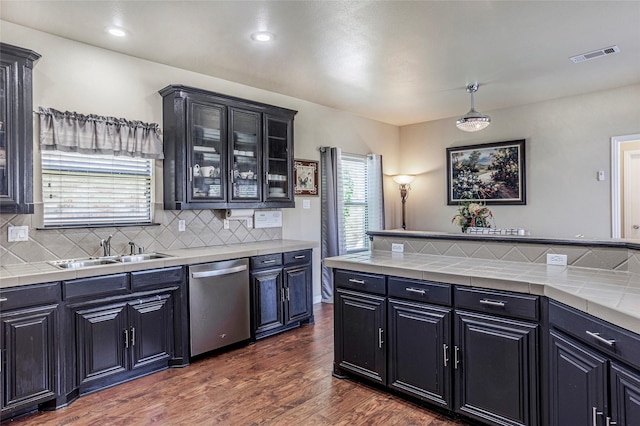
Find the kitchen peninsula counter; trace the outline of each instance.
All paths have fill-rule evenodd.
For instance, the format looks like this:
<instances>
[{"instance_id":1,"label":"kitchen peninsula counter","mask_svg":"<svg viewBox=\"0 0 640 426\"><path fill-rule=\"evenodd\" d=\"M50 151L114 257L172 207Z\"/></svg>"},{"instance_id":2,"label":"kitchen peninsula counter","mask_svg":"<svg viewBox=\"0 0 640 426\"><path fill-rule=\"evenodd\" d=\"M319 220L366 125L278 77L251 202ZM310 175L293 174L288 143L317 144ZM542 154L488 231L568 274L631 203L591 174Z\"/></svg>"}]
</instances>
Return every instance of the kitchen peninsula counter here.
<instances>
[{"instance_id":1,"label":"kitchen peninsula counter","mask_svg":"<svg viewBox=\"0 0 640 426\"><path fill-rule=\"evenodd\" d=\"M128 263L119 263L72 269L62 269L45 262L38 262L4 265L0 268L0 289L40 283L121 273L217 261L241 258L315 248L319 247L318 242L295 240L271 240L266 241L180 249L176 250L161 250L157 252L171 256L162 258Z\"/></svg>"},{"instance_id":2,"label":"kitchen peninsula counter","mask_svg":"<svg viewBox=\"0 0 640 426\"><path fill-rule=\"evenodd\" d=\"M373 237L373 250L324 259L325 264L331 268L426 280L475 287L543 295L636 333L640 333L640 273L637 268L640 245L638 241L609 241L601 242L578 240L575 244L568 240L556 240L539 238L430 233L402 231L379 231L370 233ZM568 253L570 266L547 265L543 260L548 252ZM390 251L392 244L403 244L404 252L400 253ZM581 262L589 262L601 267L583 267ZM515 244L521 244L515 255L512 251ZM521 261L508 260L526 256L530 257Z\"/></svg>"}]
</instances>

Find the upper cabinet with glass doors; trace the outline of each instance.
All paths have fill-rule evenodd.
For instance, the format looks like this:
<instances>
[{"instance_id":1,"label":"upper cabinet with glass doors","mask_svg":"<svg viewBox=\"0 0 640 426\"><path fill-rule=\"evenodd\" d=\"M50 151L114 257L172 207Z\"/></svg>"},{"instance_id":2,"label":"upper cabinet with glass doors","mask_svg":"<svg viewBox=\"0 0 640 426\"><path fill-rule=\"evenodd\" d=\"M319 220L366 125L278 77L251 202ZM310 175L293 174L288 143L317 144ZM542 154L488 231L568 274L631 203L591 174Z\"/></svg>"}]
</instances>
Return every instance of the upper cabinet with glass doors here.
<instances>
[{"instance_id":1,"label":"upper cabinet with glass doors","mask_svg":"<svg viewBox=\"0 0 640 426\"><path fill-rule=\"evenodd\" d=\"M32 68L35 62L39 59L40 55L30 50L6 44L0 42L0 198L0 213L29 214L34 212L33 197L33 145Z\"/></svg>"},{"instance_id":2,"label":"upper cabinet with glass doors","mask_svg":"<svg viewBox=\"0 0 640 426\"><path fill-rule=\"evenodd\" d=\"M199 89L178 85L171 85L158 92L163 96L164 158L164 209L176 209L276 208L294 207L293 182L293 122L296 111L219 94Z\"/></svg>"}]
</instances>

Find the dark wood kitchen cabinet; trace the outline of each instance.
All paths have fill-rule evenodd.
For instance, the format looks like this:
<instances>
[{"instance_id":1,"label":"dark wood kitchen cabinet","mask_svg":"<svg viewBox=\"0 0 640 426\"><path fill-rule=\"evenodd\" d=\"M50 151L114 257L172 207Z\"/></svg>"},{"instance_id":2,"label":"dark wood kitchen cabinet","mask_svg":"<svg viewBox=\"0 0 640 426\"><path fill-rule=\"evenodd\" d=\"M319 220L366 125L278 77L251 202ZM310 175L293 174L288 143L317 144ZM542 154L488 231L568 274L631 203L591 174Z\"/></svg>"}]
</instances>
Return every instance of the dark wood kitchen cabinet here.
<instances>
[{"instance_id":1,"label":"dark wood kitchen cabinet","mask_svg":"<svg viewBox=\"0 0 640 426\"><path fill-rule=\"evenodd\" d=\"M166 366L171 355L172 341L172 302L170 293L161 293L150 296L110 305L87 308L76 308L74 312L76 328L78 375L78 382L81 394L109 385L112 379L117 382L129 373L132 377Z\"/></svg>"},{"instance_id":2,"label":"dark wood kitchen cabinet","mask_svg":"<svg viewBox=\"0 0 640 426\"><path fill-rule=\"evenodd\" d=\"M550 322L550 348L549 397L550 425L582 424L599 426L640 424L640 337L632 333L556 302L552 301L549 308Z\"/></svg>"},{"instance_id":3,"label":"dark wood kitchen cabinet","mask_svg":"<svg viewBox=\"0 0 640 426\"><path fill-rule=\"evenodd\" d=\"M34 64L41 56L33 51L10 45L0 42L0 198L0 213L29 214L33 213L33 156L32 69Z\"/></svg>"},{"instance_id":4,"label":"dark wood kitchen cabinet","mask_svg":"<svg viewBox=\"0 0 640 426\"><path fill-rule=\"evenodd\" d=\"M334 280L335 287L334 296L334 367L333 374L338 377L345 377L346 372L355 374L382 385L387 385L387 351L386 318L387 314L386 295L386 277L378 275L360 273L348 271L335 271Z\"/></svg>"},{"instance_id":5,"label":"dark wood kitchen cabinet","mask_svg":"<svg viewBox=\"0 0 640 426\"><path fill-rule=\"evenodd\" d=\"M176 209L276 208L294 207L293 184L293 122L296 111L224 95L200 89L178 85L170 85L159 91L163 98L163 111L165 154L164 165L164 209Z\"/></svg>"},{"instance_id":6,"label":"dark wood kitchen cabinet","mask_svg":"<svg viewBox=\"0 0 640 426\"><path fill-rule=\"evenodd\" d=\"M454 345L452 357L455 385L455 411L489 424L504 425L539 425L539 298L536 296L457 286L454 291L455 306Z\"/></svg>"},{"instance_id":7,"label":"dark wood kitchen cabinet","mask_svg":"<svg viewBox=\"0 0 640 426\"><path fill-rule=\"evenodd\" d=\"M389 343L388 384L390 388L448 409L452 409L451 386L451 363L450 356L451 350L452 290L450 285L438 283L392 277L388 277L388 337Z\"/></svg>"},{"instance_id":8,"label":"dark wood kitchen cabinet","mask_svg":"<svg viewBox=\"0 0 640 426\"><path fill-rule=\"evenodd\" d=\"M184 268L180 266L63 281L62 285L66 306L66 327L72 331L67 339L65 347L67 362L66 394L71 398L166 368L171 365L185 365L188 361L187 349L188 341L184 287L186 278Z\"/></svg>"},{"instance_id":9,"label":"dark wood kitchen cabinet","mask_svg":"<svg viewBox=\"0 0 640 426\"><path fill-rule=\"evenodd\" d=\"M0 294L0 322L2 326L0 337L0 383L1 396L0 400L1 420L7 418L37 409L39 405L55 399L58 388L56 381L58 353L57 349L58 329L58 308L60 300L60 283L46 283L3 290Z\"/></svg>"},{"instance_id":10,"label":"dark wood kitchen cabinet","mask_svg":"<svg viewBox=\"0 0 640 426\"><path fill-rule=\"evenodd\" d=\"M251 258L251 270L250 274L252 297L252 328L254 332L254 337L258 339L299 326L303 323L313 323L311 250L300 251L271 254Z\"/></svg>"}]
</instances>

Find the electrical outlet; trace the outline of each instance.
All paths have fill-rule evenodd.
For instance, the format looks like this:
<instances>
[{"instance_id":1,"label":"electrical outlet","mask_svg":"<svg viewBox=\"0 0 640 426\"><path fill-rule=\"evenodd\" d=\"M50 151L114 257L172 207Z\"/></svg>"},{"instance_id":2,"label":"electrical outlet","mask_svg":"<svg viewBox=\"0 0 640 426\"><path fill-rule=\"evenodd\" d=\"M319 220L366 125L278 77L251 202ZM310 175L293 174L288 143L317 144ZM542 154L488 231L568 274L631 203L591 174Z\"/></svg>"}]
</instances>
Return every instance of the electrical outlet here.
<instances>
[{"instance_id":1,"label":"electrical outlet","mask_svg":"<svg viewBox=\"0 0 640 426\"><path fill-rule=\"evenodd\" d=\"M29 226L9 226L8 229L8 242L14 242L27 241L29 240L28 235Z\"/></svg>"},{"instance_id":2,"label":"electrical outlet","mask_svg":"<svg viewBox=\"0 0 640 426\"><path fill-rule=\"evenodd\" d=\"M230 224L228 219L224 219L223 222L223 228L226 230L230 229Z\"/></svg>"},{"instance_id":3,"label":"electrical outlet","mask_svg":"<svg viewBox=\"0 0 640 426\"><path fill-rule=\"evenodd\" d=\"M561 254L553 254L549 253L548 255L547 253L547 264L549 265L553 265L566 266L567 264L567 255Z\"/></svg>"},{"instance_id":4,"label":"electrical outlet","mask_svg":"<svg viewBox=\"0 0 640 426\"><path fill-rule=\"evenodd\" d=\"M248 229L252 229L253 227L253 218L250 217L246 219L246 226Z\"/></svg>"},{"instance_id":5,"label":"electrical outlet","mask_svg":"<svg viewBox=\"0 0 640 426\"><path fill-rule=\"evenodd\" d=\"M400 243L392 243L392 252L404 253L404 244Z\"/></svg>"},{"instance_id":6,"label":"electrical outlet","mask_svg":"<svg viewBox=\"0 0 640 426\"><path fill-rule=\"evenodd\" d=\"M178 228L179 232L185 232L186 230L186 224L185 220L179 220L178 223Z\"/></svg>"}]
</instances>

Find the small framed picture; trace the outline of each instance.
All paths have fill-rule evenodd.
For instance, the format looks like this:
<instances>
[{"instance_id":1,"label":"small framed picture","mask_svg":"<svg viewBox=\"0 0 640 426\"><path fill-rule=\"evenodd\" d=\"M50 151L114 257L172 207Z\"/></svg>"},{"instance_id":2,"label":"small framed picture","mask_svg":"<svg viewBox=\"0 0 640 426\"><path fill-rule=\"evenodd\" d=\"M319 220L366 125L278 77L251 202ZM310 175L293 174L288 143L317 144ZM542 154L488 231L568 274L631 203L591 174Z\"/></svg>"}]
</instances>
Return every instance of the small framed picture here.
<instances>
[{"instance_id":1,"label":"small framed picture","mask_svg":"<svg viewBox=\"0 0 640 426\"><path fill-rule=\"evenodd\" d=\"M447 162L447 205L453 205L466 201L482 201L487 204L520 205L526 205L525 140L516 140L512 141L446 148Z\"/></svg>"},{"instance_id":2,"label":"small framed picture","mask_svg":"<svg viewBox=\"0 0 640 426\"><path fill-rule=\"evenodd\" d=\"M318 189L318 161L304 160L294 160L294 195L305 195L316 196L319 194Z\"/></svg>"}]
</instances>

